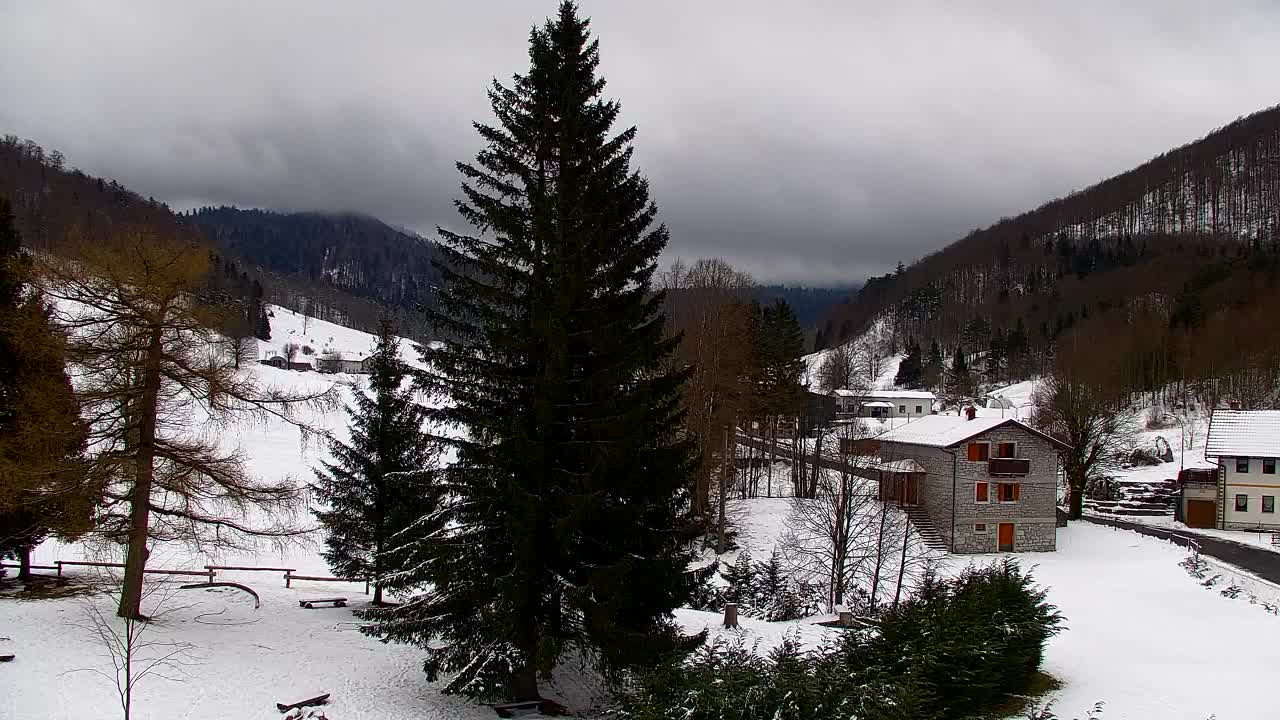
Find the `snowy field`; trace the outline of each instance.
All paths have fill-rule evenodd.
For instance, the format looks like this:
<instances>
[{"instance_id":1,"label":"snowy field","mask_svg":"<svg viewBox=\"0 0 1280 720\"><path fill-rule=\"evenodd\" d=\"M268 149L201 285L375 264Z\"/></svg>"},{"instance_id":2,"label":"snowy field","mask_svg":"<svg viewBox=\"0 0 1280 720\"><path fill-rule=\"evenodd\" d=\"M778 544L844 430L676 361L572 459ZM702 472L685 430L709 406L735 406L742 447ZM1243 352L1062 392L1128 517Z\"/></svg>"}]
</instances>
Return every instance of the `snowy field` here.
<instances>
[{"instance_id":1,"label":"snowy field","mask_svg":"<svg viewBox=\"0 0 1280 720\"><path fill-rule=\"evenodd\" d=\"M1050 642L1045 669L1065 684L1056 694L1059 715L1079 718L1098 701L1106 702L1105 719L1162 720L1275 716L1270 690L1280 639L1280 619L1247 599L1280 604L1280 588L1219 565L1210 571L1224 578L1209 590L1177 564L1186 553L1167 542L1079 522L1059 532L1057 553L1019 555L1067 618L1067 630ZM135 718L245 720L281 717L273 705L331 692L330 720L468 719L494 717L491 709L439 694L439 686L425 682L417 649L380 643L359 633L351 610L368 601L360 584L301 582L286 590L280 572L228 572L219 578L247 584L261 594L262 606L255 610L250 596L234 589L177 591L166 605L172 611L155 625L155 639L190 644L189 664L176 680L148 679L137 689ZM25 601L10 593L0 596L0 654L16 653L17 660L0 666L0 720L82 720L119 716L113 684L87 670L108 670L108 660L84 624L86 603L95 603L110 617L113 599L103 594ZM244 448L252 473L274 479L287 475L306 481L325 448L321 442L304 443L298 429L275 422L225 433L224 442ZM199 568L206 563L293 567L305 574L330 575L317 551L320 538L314 532L288 548L264 547L214 556L177 548L158 549L152 567ZM302 316L274 307L273 340L259 349L265 358L290 341L311 344L317 355L325 349L368 354L375 343L371 335L312 320L304 333ZM826 616L784 624L743 618L740 631L722 630L719 614L680 610L675 617L690 633L709 627L714 638L740 638L765 650L791 632L812 648L831 630L812 624ZM789 500L776 498L733 503L739 541L763 561L781 538ZM594 686L577 667L568 667L549 689L585 719L602 715ZM252 370L265 384L316 389L339 381L348 395L361 378L292 372L259 365ZM104 558L93 547L46 544L36 551L34 562ZM305 418L324 432L345 438L346 415L341 411ZM353 607L306 610L297 606L300 598L349 597ZM953 571L971 562L995 562L1000 556L965 556L945 560ZM1219 591L1234 584L1243 589L1240 598L1224 597ZM1141 472L1167 477L1174 462ZM1024 386L1008 391L1020 400L1031 391ZM416 363L417 354L404 342L404 358ZM298 523L310 527L314 520L304 513ZM83 568L80 578L93 579L92 571Z\"/></svg>"}]
</instances>

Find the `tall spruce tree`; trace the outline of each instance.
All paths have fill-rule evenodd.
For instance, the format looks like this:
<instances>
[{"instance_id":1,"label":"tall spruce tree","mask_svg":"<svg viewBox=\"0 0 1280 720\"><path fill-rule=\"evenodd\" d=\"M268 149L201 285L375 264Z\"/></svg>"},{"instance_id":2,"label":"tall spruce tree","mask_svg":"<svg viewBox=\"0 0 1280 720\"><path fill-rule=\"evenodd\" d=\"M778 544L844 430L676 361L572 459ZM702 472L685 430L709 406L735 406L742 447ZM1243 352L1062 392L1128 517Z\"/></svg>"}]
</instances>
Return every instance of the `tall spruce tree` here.
<instances>
[{"instance_id":1,"label":"tall spruce tree","mask_svg":"<svg viewBox=\"0 0 1280 720\"><path fill-rule=\"evenodd\" d=\"M458 164L464 178L459 211L477 232L471 236L440 230L443 284L431 316L447 340L424 348L423 386L446 393L452 402L431 415L466 432L455 441L457 460L443 471L449 498L446 530L418 546L419 563L400 569L398 577L415 579L422 592L404 605L372 614L371 634L424 647L427 676L457 672L444 691L521 700L539 697L538 682L569 647L588 653L607 671L656 660L685 645L669 616L692 589L684 572L689 557L674 533L694 466L692 447L674 434L681 418L678 391L686 375L666 369L676 341L665 337L660 295L651 289L656 257L669 240L643 178L630 168L634 127L610 135L620 105L602 97L605 81L597 76L598 48L573 2L563 2L556 17L530 33L530 69L507 87L495 81L489 95L497 125L475 125L487 145L472 164Z\"/></svg>"},{"instance_id":2,"label":"tall spruce tree","mask_svg":"<svg viewBox=\"0 0 1280 720\"><path fill-rule=\"evenodd\" d=\"M801 382L805 367L803 359L803 330L791 307L785 300L778 299L772 304L761 309L758 336L758 362L760 373L760 386L758 390L764 400L762 404L765 415L782 416L799 414L803 401Z\"/></svg>"},{"instance_id":3,"label":"tall spruce tree","mask_svg":"<svg viewBox=\"0 0 1280 720\"><path fill-rule=\"evenodd\" d=\"M317 471L316 495L325 506L314 513L326 530L326 549L321 553L333 571L341 577L369 578L374 587L373 604L382 604L390 552L405 544L404 532L422 517L432 515L439 509L441 494L434 470L440 445L424 431L427 409L415 401L412 389L403 385L409 372L399 356L398 341L391 319L383 317L376 349L371 356L370 393L356 391L354 405L347 408L350 419L350 443L334 439L329 444L334 462L324 462Z\"/></svg>"}]
</instances>

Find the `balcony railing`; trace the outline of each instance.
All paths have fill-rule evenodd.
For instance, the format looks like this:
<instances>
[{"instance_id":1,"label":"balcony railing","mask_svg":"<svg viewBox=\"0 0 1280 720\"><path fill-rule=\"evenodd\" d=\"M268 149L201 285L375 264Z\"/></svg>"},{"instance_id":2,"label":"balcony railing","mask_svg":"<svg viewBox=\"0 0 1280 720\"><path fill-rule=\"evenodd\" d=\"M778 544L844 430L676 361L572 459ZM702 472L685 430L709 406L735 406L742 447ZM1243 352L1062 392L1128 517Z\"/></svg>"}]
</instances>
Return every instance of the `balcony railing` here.
<instances>
[{"instance_id":1,"label":"balcony railing","mask_svg":"<svg viewBox=\"0 0 1280 720\"><path fill-rule=\"evenodd\" d=\"M1030 459L1000 458L991 458L989 461L988 473L993 476L1024 476L1030 473Z\"/></svg>"}]
</instances>

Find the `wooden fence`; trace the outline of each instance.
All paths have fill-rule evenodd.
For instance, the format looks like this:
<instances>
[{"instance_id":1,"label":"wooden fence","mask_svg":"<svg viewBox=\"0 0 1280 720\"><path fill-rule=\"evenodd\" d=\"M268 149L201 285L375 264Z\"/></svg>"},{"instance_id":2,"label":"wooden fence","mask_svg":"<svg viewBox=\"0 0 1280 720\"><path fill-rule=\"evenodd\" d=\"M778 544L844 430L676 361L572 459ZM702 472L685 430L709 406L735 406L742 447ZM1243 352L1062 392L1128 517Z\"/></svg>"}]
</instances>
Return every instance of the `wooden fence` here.
<instances>
[{"instance_id":1,"label":"wooden fence","mask_svg":"<svg viewBox=\"0 0 1280 720\"><path fill-rule=\"evenodd\" d=\"M218 571L249 571L282 572L286 589L291 587L293 581L341 582L348 583L364 583L364 594L369 594L371 582L367 579L342 578L325 576L299 575L296 568L268 566L235 566L210 564L205 566L205 570L186 570L146 569L144 573L177 576L197 576L207 578L207 582L213 583ZM68 566L110 568L122 569L126 566L122 563L58 560L52 565L30 565L31 570L55 570L58 577L63 577L63 568ZM0 563L0 567L19 569L19 564Z\"/></svg>"}]
</instances>

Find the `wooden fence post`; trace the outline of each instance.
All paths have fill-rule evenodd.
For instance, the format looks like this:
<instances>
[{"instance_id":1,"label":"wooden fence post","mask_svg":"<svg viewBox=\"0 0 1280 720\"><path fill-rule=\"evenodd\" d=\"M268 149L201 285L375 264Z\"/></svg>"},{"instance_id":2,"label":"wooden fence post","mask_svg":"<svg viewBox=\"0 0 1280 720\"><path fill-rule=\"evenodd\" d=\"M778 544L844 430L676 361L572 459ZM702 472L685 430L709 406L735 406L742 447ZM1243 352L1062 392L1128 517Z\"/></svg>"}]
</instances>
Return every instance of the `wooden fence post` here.
<instances>
[{"instance_id":1,"label":"wooden fence post","mask_svg":"<svg viewBox=\"0 0 1280 720\"><path fill-rule=\"evenodd\" d=\"M291 571L287 570L284 576L286 589L291 587Z\"/></svg>"}]
</instances>

